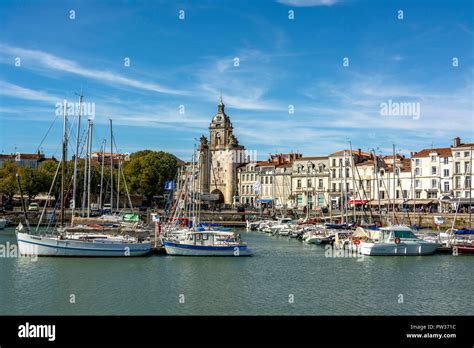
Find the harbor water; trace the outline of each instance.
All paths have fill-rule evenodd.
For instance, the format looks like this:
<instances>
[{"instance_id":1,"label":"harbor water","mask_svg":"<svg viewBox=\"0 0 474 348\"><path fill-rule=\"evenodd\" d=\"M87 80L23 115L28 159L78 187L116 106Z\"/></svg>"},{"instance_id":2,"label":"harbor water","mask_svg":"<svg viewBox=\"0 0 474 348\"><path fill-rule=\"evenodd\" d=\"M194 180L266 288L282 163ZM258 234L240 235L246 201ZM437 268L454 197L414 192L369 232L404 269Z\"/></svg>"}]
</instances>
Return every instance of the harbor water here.
<instances>
[{"instance_id":1,"label":"harbor water","mask_svg":"<svg viewBox=\"0 0 474 348\"><path fill-rule=\"evenodd\" d=\"M243 240L248 243L255 256L238 258L159 256L131 258L44 258L8 257L4 253L0 259L0 315L7 315L175 315L474 315L474 292L471 287L474 276L474 258L469 256L440 255L404 257L330 257L323 246L307 245L299 241L255 232L240 231ZM14 228L0 229L0 245L15 244Z\"/></svg>"}]
</instances>

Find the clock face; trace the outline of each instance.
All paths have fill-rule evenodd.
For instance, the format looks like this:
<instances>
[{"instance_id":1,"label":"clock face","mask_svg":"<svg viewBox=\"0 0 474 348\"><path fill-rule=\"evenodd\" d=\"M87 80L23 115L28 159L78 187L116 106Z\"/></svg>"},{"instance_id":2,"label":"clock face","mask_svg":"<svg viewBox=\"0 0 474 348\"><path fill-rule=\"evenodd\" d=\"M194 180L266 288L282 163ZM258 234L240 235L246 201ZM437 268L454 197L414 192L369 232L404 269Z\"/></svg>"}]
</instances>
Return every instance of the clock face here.
<instances>
[{"instance_id":1,"label":"clock face","mask_svg":"<svg viewBox=\"0 0 474 348\"><path fill-rule=\"evenodd\" d=\"M217 132L216 135L217 138L220 138L221 137L221 133L219 132Z\"/></svg>"}]
</instances>

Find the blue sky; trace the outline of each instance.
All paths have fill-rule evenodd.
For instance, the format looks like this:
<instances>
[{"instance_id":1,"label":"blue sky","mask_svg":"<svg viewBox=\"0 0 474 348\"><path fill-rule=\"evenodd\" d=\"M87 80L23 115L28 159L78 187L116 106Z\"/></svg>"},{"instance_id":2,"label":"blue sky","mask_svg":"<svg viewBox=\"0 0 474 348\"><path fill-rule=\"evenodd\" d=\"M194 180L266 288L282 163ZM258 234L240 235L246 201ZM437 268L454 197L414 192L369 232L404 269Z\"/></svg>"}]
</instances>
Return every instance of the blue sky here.
<instances>
[{"instance_id":1,"label":"blue sky","mask_svg":"<svg viewBox=\"0 0 474 348\"><path fill-rule=\"evenodd\" d=\"M449 146L455 136L473 142L473 48L474 34L472 1L283 0L277 1L241 1L1 1L0 7L0 153L34 152L55 119L56 103L66 99L75 103L82 88L85 102L95 103L95 145L108 135L108 119L113 118L116 142L121 152L133 152L144 148L169 151L189 160L195 138L207 132L221 92L238 140L262 160L271 152L301 152L306 155L323 155L348 147L348 142L367 151L373 147L390 154L392 143L404 154L423 148ZM380 116L380 104L388 101L420 103L420 117ZM59 156L61 121L57 119L41 147L46 154ZM178 19L179 10L185 10L185 20ZM452 57L458 58L459 65L453 68ZM290 10L294 10L294 20L287 18ZM349 58L349 66L343 67L344 57ZM130 67L123 65L126 57L130 58ZM70 10L75 10L75 20L70 19ZM403 20L397 18L399 9L403 11ZM294 106L294 114L288 112L289 104ZM185 113L180 115L179 106L184 105ZM18 56L22 66L14 66ZM239 58L239 66L234 66L234 58Z\"/></svg>"}]
</instances>

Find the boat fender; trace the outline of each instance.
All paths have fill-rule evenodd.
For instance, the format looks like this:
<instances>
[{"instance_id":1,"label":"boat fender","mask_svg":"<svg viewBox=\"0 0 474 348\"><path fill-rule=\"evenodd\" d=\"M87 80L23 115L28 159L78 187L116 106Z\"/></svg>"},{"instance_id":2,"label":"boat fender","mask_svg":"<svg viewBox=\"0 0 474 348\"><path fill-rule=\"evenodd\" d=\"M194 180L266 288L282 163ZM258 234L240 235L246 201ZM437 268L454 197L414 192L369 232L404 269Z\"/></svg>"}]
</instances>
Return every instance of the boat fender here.
<instances>
[{"instance_id":1,"label":"boat fender","mask_svg":"<svg viewBox=\"0 0 474 348\"><path fill-rule=\"evenodd\" d=\"M395 243L398 244L399 244L401 240L399 239L401 238L397 237L395 239Z\"/></svg>"}]
</instances>

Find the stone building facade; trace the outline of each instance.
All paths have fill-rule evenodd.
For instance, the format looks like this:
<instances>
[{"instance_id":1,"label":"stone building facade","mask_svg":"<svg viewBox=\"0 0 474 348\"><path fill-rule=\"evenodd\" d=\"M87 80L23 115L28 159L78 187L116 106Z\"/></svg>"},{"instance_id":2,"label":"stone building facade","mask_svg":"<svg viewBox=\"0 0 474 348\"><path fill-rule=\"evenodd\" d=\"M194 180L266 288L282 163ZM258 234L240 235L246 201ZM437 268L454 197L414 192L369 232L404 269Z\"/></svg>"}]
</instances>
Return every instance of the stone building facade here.
<instances>
[{"instance_id":1,"label":"stone building facade","mask_svg":"<svg viewBox=\"0 0 474 348\"><path fill-rule=\"evenodd\" d=\"M236 137L233 133L233 127L229 117L225 112L225 106L220 97L217 112L212 119L209 129L209 141L205 136L201 136L198 151L198 160L200 171L198 182L198 191L202 193L209 193L218 196L217 203L222 203L228 205L233 204L234 198L237 194L237 167L243 163L248 162L245 153L245 147L240 145Z\"/></svg>"}]
</instances>

